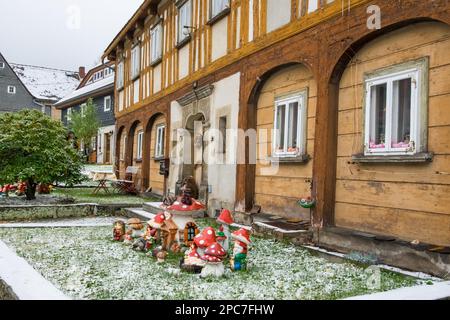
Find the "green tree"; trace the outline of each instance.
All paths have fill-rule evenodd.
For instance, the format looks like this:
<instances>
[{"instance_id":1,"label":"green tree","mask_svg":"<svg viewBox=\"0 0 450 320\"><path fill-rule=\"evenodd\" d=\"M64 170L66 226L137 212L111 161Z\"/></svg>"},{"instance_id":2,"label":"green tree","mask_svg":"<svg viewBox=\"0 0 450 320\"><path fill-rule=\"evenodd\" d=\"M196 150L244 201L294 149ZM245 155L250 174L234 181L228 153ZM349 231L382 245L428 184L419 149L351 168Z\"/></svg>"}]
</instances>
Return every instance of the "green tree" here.
<instances>
[{"instance_id":1,"label":"green tree","mask_svg":"<svg viewBox=\"0 0 450 320\"><path fill-rule=\"evenodd\" d=\"M26 182L27 186L26 196L28 201L35 199L36 187L38 183L50 184L60 182L71 185L85 180L81 172L83 164L80 154L71 145L67 138L67 132L61 123L56 121L36 110L25 110L15 113L0 113L0 184L11 184L21 181Z\"/></svg>"},{"instance_id":2,"label":"green tree","mask_svg":"<svg viewBox=\"0 0 450 320\"><path fill-rule=\"evenodd\" d=\"M84 147L88 151L90 151L91 142L97 135L100 124L97 117L96 108L92 98L89 98L84 108L78 111L73 112L71 116L71 120L69 123L69 129L74 132L75 135L79 141Z\"/></svg>"}]
</instances>

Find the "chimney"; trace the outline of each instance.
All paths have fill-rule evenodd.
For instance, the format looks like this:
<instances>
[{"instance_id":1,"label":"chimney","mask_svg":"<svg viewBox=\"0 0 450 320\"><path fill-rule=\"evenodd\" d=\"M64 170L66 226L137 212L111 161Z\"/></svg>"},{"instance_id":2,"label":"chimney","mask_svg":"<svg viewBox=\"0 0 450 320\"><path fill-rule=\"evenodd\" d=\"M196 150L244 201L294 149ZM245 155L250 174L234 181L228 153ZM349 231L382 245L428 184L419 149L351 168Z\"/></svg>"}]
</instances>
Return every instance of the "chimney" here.
<instances>
[{"instance_id":1,"label":"chimney","mask_svg":"<svg viewBox=\"0 0 450 320\"><path fill-rule=\"evenodd\" d=\"M86 75L86 70L84 66L80 66L79 69L79 75L81 81Z\"/></svg>"}]
</instances>

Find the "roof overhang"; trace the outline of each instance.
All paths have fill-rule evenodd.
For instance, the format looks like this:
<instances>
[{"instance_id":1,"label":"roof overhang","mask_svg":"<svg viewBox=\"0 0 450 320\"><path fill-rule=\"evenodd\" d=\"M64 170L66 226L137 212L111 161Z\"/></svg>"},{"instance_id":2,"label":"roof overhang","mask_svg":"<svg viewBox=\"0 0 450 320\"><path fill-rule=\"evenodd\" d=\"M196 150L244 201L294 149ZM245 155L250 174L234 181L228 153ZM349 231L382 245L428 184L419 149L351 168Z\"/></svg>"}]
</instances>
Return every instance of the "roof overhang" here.
<instances>
[{"instance_id":1,"label":"roof overhang","mask_svg":"<svg viewBox=\"0 0 450 320\"><path fill-rule=\"evenodd\" d=\"M142 26L147 16L157 14L157 8L161 0L145 0L131 18L116 36L106 49L103 54L102 59L108 58L111 62L116 60L115 51L117 47L121 45L126 37L130 37L139 26Z\"/></svg>"},{"instance_id":2,"label":"roof overhang","mask_svg":"<svg viewBox=\"0 0 450 320\"><path fill-rule=\"evenodd\" d=\"M108 93L114 93L114 83L112 83L92 91L90 91L75 97L69 100L65 101L61 103L56 103L55 106L58 109L66 109L84 102L86 101L86 99L98 97Z\"/></svg>"}]
</instances>

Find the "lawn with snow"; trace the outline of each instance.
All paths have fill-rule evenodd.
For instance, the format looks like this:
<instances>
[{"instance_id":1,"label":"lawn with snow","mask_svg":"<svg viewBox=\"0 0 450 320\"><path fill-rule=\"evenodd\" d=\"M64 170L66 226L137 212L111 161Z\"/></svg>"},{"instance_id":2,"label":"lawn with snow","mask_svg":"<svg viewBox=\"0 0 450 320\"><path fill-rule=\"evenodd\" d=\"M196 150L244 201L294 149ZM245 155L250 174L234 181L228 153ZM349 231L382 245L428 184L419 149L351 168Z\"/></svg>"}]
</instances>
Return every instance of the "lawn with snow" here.
<instances>
[{"instance_id":1,"label":"lawn with snow","mask_svg":"<svg viewBox=\"0 0 450 320\"><path fill-rule=\"evenodd\" d=\"M234 273L227 271L225 278L215 279L202 279L197 275L180 272L178 266L180 256L172 255L165 263L159 264L153 259L144 254L132 251L127 245L111 241L111 227L101 227L0 229L0 239L22 256L39 272L67 295L77 299L267 299L336 299L416 285L422 281L385 270L380 271L380 284L377 289L372 288L376 274L367 271L366 267L350 263L336 263L314 255L304 248L268 239L255 238L249 257L249 268L248 272Z\"/></svg>"}]
</instances>

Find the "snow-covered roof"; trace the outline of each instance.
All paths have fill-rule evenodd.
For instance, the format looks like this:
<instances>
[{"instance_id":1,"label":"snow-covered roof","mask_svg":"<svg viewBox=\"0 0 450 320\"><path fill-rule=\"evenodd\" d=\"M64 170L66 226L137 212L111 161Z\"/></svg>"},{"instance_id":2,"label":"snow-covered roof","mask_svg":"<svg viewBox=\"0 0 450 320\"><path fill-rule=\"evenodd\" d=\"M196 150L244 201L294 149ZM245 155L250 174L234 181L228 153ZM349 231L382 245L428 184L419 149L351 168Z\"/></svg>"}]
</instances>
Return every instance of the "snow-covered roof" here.
<instances>
[{"instance_id":1,"label":"snow-covered roof","mask_svg":"<svg viewBox=\"0 0 450 320\"><path fill-rule=\"evenodd\" d=\"M52 100L56 102L77 88L80 81L79 76L77 72L43 67L10 63L11 67L26 87L35 98L42 100Z\"/></svg>"},{"instance_id":2,"label":"snow-covered roof","mask_svg":"<svg viewBox=\"0 0 450 320\"><path fill-rule=\"evenodd\" d=\"M62 99L56 104L56 106L60 106L64 104L73 100L75 100L82 97L87 97L92 93L108 87L111 86L111 88L113 88L114 80L114 76L110 76L103 79L86 85L70 93Z\"/></svg>"}]
</instances>

